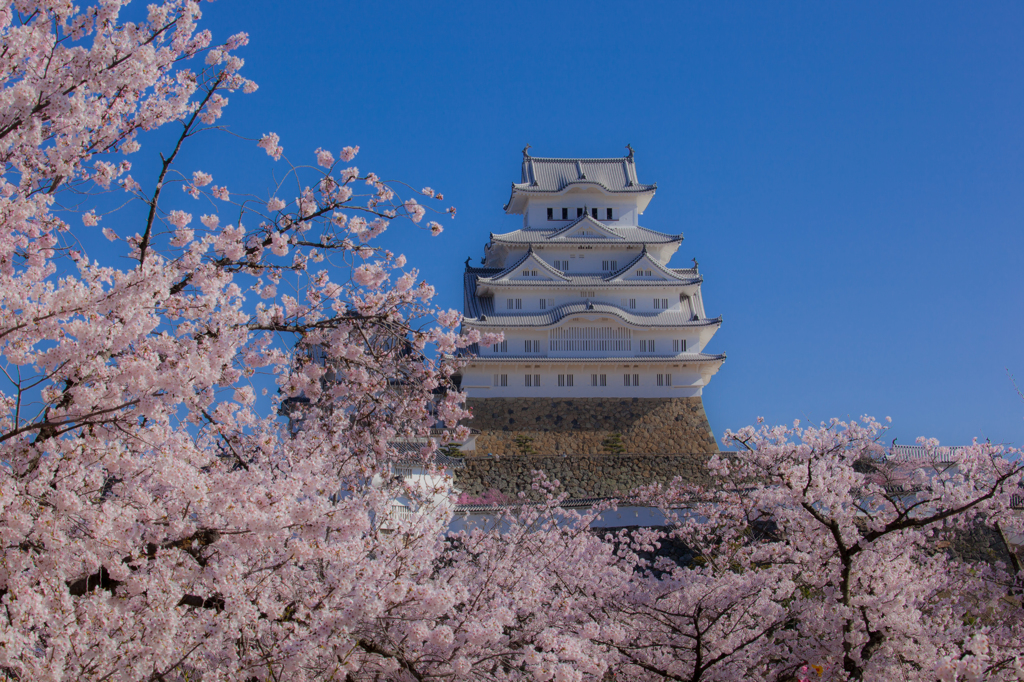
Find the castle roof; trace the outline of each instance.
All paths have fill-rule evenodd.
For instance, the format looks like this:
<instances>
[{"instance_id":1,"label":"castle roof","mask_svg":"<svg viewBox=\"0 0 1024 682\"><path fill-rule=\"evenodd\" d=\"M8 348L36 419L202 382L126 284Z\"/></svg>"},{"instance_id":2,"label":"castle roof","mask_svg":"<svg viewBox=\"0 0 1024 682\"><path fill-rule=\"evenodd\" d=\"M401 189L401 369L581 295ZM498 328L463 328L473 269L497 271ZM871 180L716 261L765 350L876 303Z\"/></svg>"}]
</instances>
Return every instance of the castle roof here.
<instances>
[{"instance_id":1,"label":"castle roof","mask_svg":"<svg viewBox=\"0 0 1024 682\"><path fill-rule=\"evenodd\" d=\"M627 157L586 159L580 158L550 158L534 157L524 153L520 183L513 183L511 196L505 207L506 212L516 212L517 207L512 207L516 196L520 194L549 193L560 193L572 187L590 186L608 193L653 193L657 188L656 184L642 184L638 181L632 151Z\"/></svg>"},{"instance_id":2,"label":"castle roof","mask_svg":"<svg viewBox=\"0 0 1024 682\"><path fill-rule=\"evenodd\" d=\"M717 326L721 324L721 317L711 319L707 318L693 319L689 314L682 311L667 311L645 312L627 311L613 305L588 301L582 301L565 304L546 310L523 313L507 313L494 311L493 298L470 297L467 291L467 303L465 324L475 327L505 328L520 327L549 327L570 316L580 314L593 315L598 314L615 317L632 326L653 328L664 327L669 328Z\"/></svg>"},{"instance_id":3,"label":"castle roof","mask_svg":"<svg viewBox=\"0 0 1024 682\"><path fill-rule=\"evenodd\" d=\"M492 242L516 244L565 244L596 243L621 245L673 243L683 241L683 234L671 235L639 226L619 227L613 226L594 219L588 213L563 226L552 230L520 229L507 233L490 235ZM595 230L599 230L601 234L595 235L583 235L573 228L586 226L591 222Z\"/></svg>"}]
</instances>

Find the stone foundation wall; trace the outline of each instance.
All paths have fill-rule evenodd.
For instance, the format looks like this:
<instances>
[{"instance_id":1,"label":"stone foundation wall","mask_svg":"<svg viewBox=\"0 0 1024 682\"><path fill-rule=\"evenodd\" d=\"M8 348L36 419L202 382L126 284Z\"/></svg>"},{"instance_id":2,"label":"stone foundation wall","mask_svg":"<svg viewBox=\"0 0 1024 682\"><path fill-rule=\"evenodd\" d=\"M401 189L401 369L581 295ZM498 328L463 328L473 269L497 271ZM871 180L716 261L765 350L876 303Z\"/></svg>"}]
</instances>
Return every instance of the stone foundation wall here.
<instances>
[{"instance_id":1,"label":"stone foundation wall","mask_svg":"<svg viewBox=\"0 0 1024 682\"><path fill-rule=\"evenodd\" d=\"M690 483L702 483L705 478L704 464L709 454L683 455L621 455L522 456L518 455L490 457L472 455L465 457L466 468L453 471L455 487L472 497L478 497L491 490L495 490L514 500L519 491L527 492L532 498L533 470L543 470L549 480L558 480L562 485L560 490L566 492L573 498L613 496L617 493L625 493L639 486L655 483L667 483L677 476Z\"/></svg>"},{"instance_id":2,"label":"stone foundation wall","mask_svg":"<svg viewBox=\"0 0 1024 682\"><path fill-rule=\"evenodd\" d=\"M620 434L622 451L642 455L660 455L670 453L709 453L718 450L700 397L685 398L584 398L578 399L508 398L468 398L467 404L474 416L468 425L481 432L476 441L477 454L512 455L524 454L516 442L517 437L527 437L528 454L549 455L594 455L610 453L604 442L613 434Z\"/></svg>"}]
</instances>

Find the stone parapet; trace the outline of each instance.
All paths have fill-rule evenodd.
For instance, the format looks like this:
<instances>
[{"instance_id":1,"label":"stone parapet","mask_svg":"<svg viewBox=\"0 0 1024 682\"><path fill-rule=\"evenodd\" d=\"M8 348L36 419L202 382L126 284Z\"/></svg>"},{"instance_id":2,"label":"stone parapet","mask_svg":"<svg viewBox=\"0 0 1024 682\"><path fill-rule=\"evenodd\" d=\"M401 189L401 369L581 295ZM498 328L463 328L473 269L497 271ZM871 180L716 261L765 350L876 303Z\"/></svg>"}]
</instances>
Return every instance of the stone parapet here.
<instances>
[{"instance_id":1,"label":"stone parapet","mask_svg":"<svg viewBox=\"0 0 1024 682\"><path fill-rule=\"evenodd\" d=\"M524 446L528 454L555 455L572 452L573 456L607 454L617 450L638 455L663 455L669 453L711 453L717 449L700 397L681 398L593 398L567 399L537 398L468 398L466 404L474 416L468 425L481 432L476 441L476 451L481 455L523 455ZM619 447L610 447L609 439L619 442Z\"/></svg>"}]
</instances>

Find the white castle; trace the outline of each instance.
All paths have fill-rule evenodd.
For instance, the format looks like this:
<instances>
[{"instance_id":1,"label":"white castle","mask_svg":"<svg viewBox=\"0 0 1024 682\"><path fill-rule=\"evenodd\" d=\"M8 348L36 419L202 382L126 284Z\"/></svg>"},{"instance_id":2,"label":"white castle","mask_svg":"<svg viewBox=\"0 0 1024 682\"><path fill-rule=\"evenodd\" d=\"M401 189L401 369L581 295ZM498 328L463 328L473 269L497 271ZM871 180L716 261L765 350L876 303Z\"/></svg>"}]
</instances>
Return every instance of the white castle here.
<instances>
[{"instance_id":1,"label":"white castle","mask_svg":"<svg viewBox=\"0 0 1024 682\"><path fill-rule=\"evenodd\" d=\"M523 150L522 181L514 184L504 212L523 215L523 229L490 236L482 268L466 267L464 328L504 333L504 342L482 348L462 373L461 387L470 399L515 398L698 398L726 356L703 351L721 324L721 317L709 318L705 314L696 260L693 268L671 268L666 265L684 238L640 227L639 218L655 194L656 185L639 183L632 147L626 157L589 159L533 157Z\"/></svg>"}]
</instances>

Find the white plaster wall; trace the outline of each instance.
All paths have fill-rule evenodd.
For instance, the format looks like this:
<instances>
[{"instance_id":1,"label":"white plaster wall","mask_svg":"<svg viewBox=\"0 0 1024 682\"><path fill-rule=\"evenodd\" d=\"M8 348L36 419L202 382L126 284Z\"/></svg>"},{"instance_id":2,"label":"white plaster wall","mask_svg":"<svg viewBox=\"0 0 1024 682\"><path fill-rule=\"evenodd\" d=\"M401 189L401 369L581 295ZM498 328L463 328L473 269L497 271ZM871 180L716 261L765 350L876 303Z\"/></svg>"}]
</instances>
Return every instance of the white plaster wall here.
<instances>
[{"instance_id":1,"label":"white plaster wall","mask_svg":"<svg viewBox=\"0 0 1024 682\"><path fill-rule=\"evenodd\" d=\"M657 398L699 397L706 382L700 368L669 363L662 365L634 365L627 363L602 363L589 366L581 363L563 365L547 364L534 366L525 363L483 363L467 366L463 371L462 388L469 397L490 398L522 397L545 398L605 398L634 397ZM625 386L623 374L639 374L639 386ZM558 386L558 374L573 374L573 386ZM541 386L525 386L526 373L541 376ZM672 386L657 386L658 373L672 375ZM593 374L606 374L607 386L591 386ZM507 386L493 386L493 374L507 374Z\"/></svg>"},{"instance_id":2,"label":"white plaster wall","mask_svg":"<svg viewBox=\"0 0 1024 682\"><path fill-rule=\"evenodd\" d=\"M691 312L691 306L685 301L681 301L679 287L649 287L637 288L626 285L612 287L608 286L581 287L545 287L539 283L537 287L492 287L495 314L510 314L528 312L538 312L566 304L590 301L596 303L605 303L619 307L627 312L631 310L649 312L658 310ZM668 299L668 309L655 308L655 299L661 300ZM635 300L636 306L632 308L627 307L630 299ZM545 308L541 307L541 299L554 303L548 303ZM516 308L515 299L520 299L522 307ZM508 304L509 299L513 300L512 308Z\"/></svg>"},{"instance_id":3,"label":"white plaster wall","mask_svg":"<svg viewBox=\"0 0 1024 682\"><path fill-rule=\"evenodd\" d=\"M507 352L495 351L491 345L481 347L479 354L480 358L503 357L526 354L525 345L526 339L540 341L540 352L528 354L535 357L593 358L618 357L624 358L681 355L681 350L677 353L673 352L673 340L686 340L687 353L701 352L700 332L689 329L685 331L678 329L632 329L631 351L584 351L570 352L550 350L548 329L535 329L517 328L504 331L507 348ZM614 328L621 328L617 321L605 320L581 320L577 319L561 326L610 326ZM640 352L640 340L654 340L654 352Z\"/></svg>"},{"instance_id":4,"label":"white plaster wall","mask_svg":"<svg viewBox=\"0 0 1024 682\"><path fill-rule=\"evenodd\" d=\"M636 196L619 196L609 195L599 191L572 191L564 195L531 197L524 216L524 226L528 229L550 230L564 226L577 219L577 209L586 207L587 209L598 208L598 221L611 226L636 226L638 215ZM609 207L613 209L613 221L605 220L606 211ZM552 207L555 220L547 220L547 207ZM568 220L561 220L562 208L568 208Z\"/></svg>"}]
</instances>

